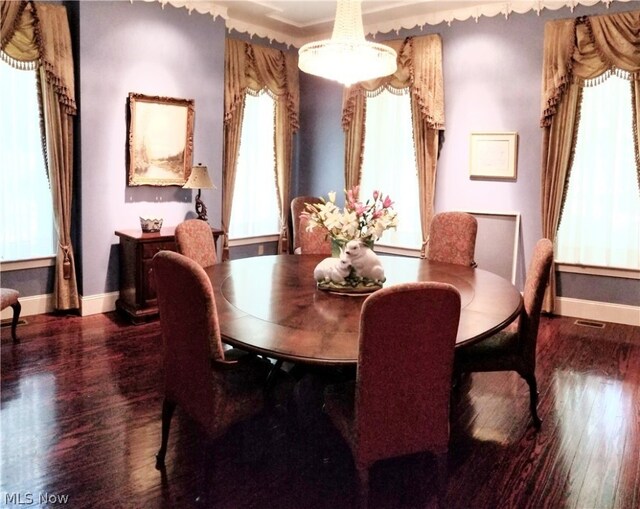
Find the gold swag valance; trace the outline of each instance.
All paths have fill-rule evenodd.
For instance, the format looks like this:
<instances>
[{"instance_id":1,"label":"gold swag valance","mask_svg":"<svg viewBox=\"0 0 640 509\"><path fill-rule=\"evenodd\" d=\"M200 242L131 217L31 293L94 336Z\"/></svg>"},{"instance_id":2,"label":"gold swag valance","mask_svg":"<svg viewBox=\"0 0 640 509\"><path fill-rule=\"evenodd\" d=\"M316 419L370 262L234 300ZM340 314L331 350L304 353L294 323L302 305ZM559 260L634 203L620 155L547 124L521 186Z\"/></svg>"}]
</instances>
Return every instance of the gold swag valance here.
<instances>
[{"instance_id":1,"label":"gold swag valance","mask_svg":"<svg viewBox=\"0 0 640 509\"><path fill-rule=\"evenodd\" d=\"M542 87L541 127L549 126L569 83L573 82L583 85L587 81L619 69L627 72L633 81L640 81L640 11L631 11L612 15L592 16L575 19L552 21L545 24L545 40Z\"/></svg>"},{"instance_id":2,"label":"gold swag valance","mask_svg":"<svg viewBox=\"0 0 640 509\"><path fill-rule=\"evenodd\" d=\"M445 125L444 114L444 92L442 66L442 43L439 34L417 37L409 37L403 40L384 41L384 44L393 48L397 53L397 70L393 75L358 83L346 88L343 95L343 106L342 125L344 130L348 129L354 118L358 97L375 94L387 87L398 89L410 87L412 96L418 103L423 120L429 128L443 130Z\"/></svg>"},{"instance_id":3,"label":"gold swag valance","mask_svg":"<svg viewBox=\"0 0 640 509\"><path fill-rule=\"evenodd\" d=\"M65 108L68 114L76 115L72 49L66 8L61 5L28 1L15 2L11 1L2 1L0 8L2 22L0 32L0 42L2 51L8 56L8 63L13 66L25 68L31 63L37 63L43 66L47 82L53 86L59 101Z\"/></svg>"},{"instance_id":4,"label":"gold swag valance","mask_svg":"<svg viewBox=\"0 0 640 509\"><path fill-rule=\"evenodd\" d=\"M227 38L226 43L225 72L227 77L225 81L225 99L224 120L227 124L238 111L238 104L243 102L247 90L260 91L266 87L279 100L284 99L289 127L295 133L299 127L299 92L297 58L296 54L250 44L246 42Z\"/></svg>"}]
</instances>

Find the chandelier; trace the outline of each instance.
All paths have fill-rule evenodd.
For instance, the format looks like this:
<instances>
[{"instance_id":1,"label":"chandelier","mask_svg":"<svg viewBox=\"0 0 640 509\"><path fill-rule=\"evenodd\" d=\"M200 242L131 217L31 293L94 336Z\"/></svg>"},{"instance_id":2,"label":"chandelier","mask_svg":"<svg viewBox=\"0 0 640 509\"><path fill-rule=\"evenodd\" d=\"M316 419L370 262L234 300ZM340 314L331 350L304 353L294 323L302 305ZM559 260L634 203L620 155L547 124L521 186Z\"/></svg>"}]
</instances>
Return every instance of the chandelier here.
<instances>
[{"instance_id":1,"label":"chandelier","mask_svg":"<svg viewBox=\"0 0 640 509\"><path fill-rule=\"evenodd\" d=\"M361 0L337 0L336 17L331 39L312 42L303 45L299 51L299 68L306 73L337 81L347 86L357 82L364 81L392 74L396 71L396 52L388 46L372 42L366 40L364 36L361 8Z\"/></svg>"}]
</instances>

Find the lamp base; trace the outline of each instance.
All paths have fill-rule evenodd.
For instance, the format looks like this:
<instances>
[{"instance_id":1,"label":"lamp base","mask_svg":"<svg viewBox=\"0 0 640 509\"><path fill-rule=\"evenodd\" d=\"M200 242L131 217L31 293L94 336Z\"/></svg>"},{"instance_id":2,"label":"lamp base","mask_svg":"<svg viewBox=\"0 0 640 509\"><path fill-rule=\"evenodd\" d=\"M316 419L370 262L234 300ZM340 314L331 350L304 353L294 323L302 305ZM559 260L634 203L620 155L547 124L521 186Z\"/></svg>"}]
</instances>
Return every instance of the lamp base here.
<instances>
[{"instance_id":1,"label":"lamp base","mask_svg":"<svg viewBox=\"0 0 640 509\"><path fill-rule=\"evenodd\" d=\"M208 221L207 213L207 209L203 202L200 198L199 193L195 201L195 209L198 216L198 219L202 220L206 222Z\"/></svg>"}]
</instances>

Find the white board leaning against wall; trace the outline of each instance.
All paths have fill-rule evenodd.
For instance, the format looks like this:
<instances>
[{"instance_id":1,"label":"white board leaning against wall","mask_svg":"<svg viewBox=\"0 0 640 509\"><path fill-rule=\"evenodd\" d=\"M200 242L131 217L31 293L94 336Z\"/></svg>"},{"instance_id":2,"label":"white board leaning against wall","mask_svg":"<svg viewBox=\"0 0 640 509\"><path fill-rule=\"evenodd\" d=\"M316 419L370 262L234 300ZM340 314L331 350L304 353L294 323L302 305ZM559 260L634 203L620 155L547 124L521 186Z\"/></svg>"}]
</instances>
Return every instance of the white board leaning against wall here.
<instances>
[{"instance_id":1,"label":"white board leaning against wall","mask_svg":"<svg viewBox=\"0 0 640 509\"><path fill-rule=\"evenodd\" d=\"M476 217L478 224L478 229L476 241L475 260L479 268L497 274L516 285L521 217L519 212L464 211Z\"/></svg>"}]
</instances>

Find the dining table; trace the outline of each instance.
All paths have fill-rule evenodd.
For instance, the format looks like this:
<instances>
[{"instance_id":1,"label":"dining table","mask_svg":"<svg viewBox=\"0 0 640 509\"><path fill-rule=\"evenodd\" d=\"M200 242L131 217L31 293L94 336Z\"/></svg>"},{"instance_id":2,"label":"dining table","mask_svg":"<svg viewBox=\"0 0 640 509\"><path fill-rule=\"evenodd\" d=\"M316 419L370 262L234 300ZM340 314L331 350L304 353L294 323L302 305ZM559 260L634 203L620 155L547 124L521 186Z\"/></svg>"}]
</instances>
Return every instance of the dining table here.
<instances>
[{"instance_id":1,"label":"dining table","mask_svg":"<svg viewBox=\"0 0 640 509\"><path fill-rule=\"evenodd\" d=\"M212 284L222 340L230 345L279 360L318 365L345 365L356 364L358 359L360 313L367 294L347 294L319 289L314 278L314 268L324 257L320 255L295 255L284 254L244 258L218 263L205 269ZM379 255L386 277L384 287L407 282L428 281L449 283L459 291L461 298L461 311L456 341L456 348L479 341L505 328L519 316L523 305L521 293L510 281L483 269L411 257ZM395 338L391 335L388 340L392 346Z\"/></svg>"}]
</instances>

